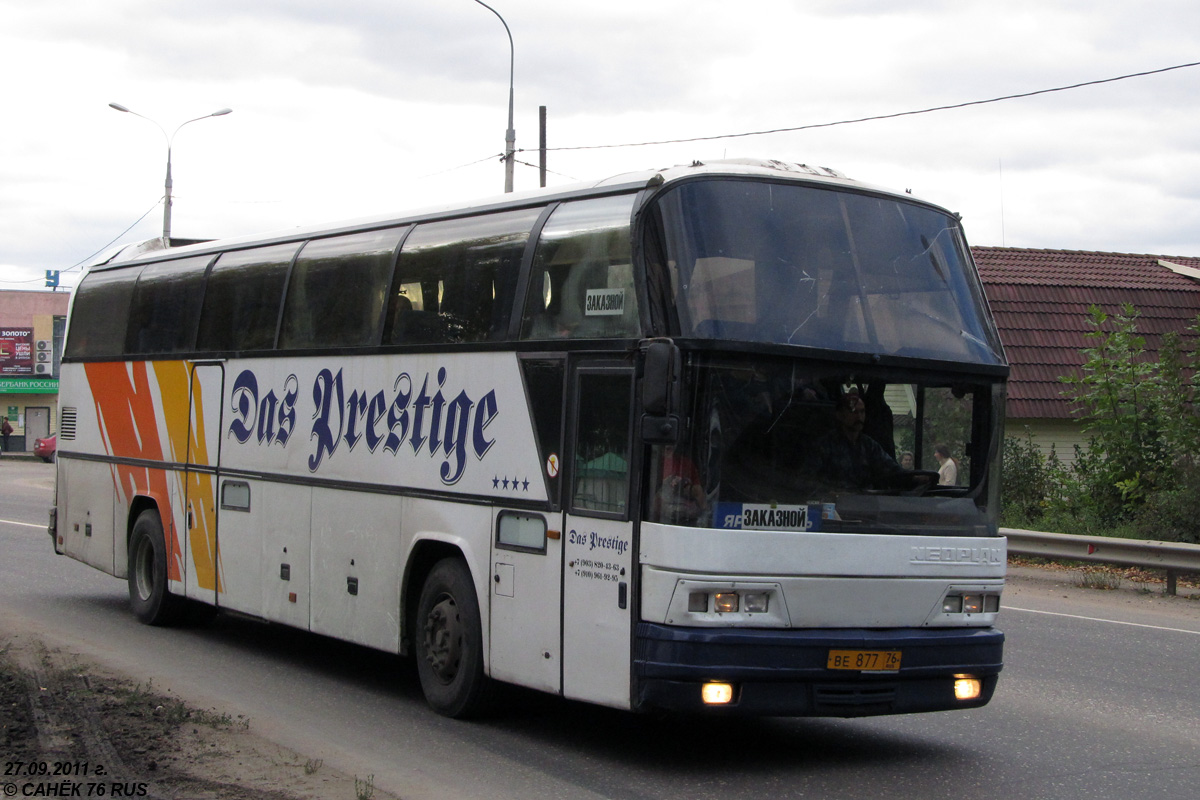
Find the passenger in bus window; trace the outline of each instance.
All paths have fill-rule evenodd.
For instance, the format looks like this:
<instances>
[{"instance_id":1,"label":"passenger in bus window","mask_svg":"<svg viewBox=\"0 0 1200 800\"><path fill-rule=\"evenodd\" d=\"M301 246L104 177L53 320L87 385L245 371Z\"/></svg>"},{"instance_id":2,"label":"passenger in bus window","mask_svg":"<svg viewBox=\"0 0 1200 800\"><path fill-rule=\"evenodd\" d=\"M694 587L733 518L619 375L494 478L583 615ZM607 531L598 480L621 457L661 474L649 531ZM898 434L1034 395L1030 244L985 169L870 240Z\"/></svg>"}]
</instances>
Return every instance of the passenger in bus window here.
<instances>
[{"instance_id":1,"label":"passenger in bus window","mask_svg":"<svg viewBox=\"0 0 1200 800\"><path fill-rule=\"evenodd\" d=\"M406 313L413 311L413 305L411 301L406 295L401 294L396 297L395 310L396 320L401 320Z\"/></svg>"},{"instance_id":2,"label":"passenger in bus window","mask_svg":"<svg viewBox=\"0 0 1200 800\"><path fill-rule=\"evenodd\" d=\"M655 518L659 521L670 524L695 524L703 517L707 503L701 476L693 461L677 451L673 445L667 445L662 450L661 473L662 482L655 500Z\"/></svg>"},{"instance_id":3,"label":"passenger in bus window","mask_svg":"<svg viewBox=\"0 0 1200 800\"><path fill-rule=\"evenodd\" d=\"M944 444L940 444L934 447L934 454L939 464L938 472L939 474L938 485L957 485L958 475L958 462L952 457L948 446Z\"/></svg>"},{"instance_id":4,"label":"passenger in bus window","mask_svg":"<svg viewBox=\"0 0 1200 800\"><path fill-rule=\"evenodd\" d=\"M393 303L389 342L393 344L405 343L407 339L406 330L412 318L413 306L412 302L404 293L394 296Z\"/></svg>"},{"instance_id":5,"label":"passenger in bus window","mask_svg":"<svg viewBox=\"0 0 1200 800\"><path fill-rule=\"evenodd\" d=\"M527 310L522 329L522 338L535 340L565 338L570 337L570 329L563 319L563 285L569 269L557 265L554 269L546 269L542 273L540 282L536 277L532 280L527 303Z\"/></svg>"}]
</instances>

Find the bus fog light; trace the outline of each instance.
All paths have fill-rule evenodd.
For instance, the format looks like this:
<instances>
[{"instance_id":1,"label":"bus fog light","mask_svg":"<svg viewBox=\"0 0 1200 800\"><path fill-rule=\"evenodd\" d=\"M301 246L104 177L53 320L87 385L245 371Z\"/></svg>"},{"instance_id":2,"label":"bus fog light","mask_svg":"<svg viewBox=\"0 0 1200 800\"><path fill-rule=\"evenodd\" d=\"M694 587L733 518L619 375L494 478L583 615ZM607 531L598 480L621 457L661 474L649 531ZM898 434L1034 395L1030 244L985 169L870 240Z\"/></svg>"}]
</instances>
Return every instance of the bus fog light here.
<instances>
[{"instance_id":1,"label":"bus fog light","mask_svg":"<svg viewBox=\"0 0 1200 800\"><path fill-rule=\"evenodd\" d=\"M984 609L985 613L998 613L1000 608L1000 596L995 594L989 594L984 596Z\"/></svg>"},{"instance_id":2,"label":"bus fog light","mask_svg":"<svg viewBox=\"0 0 1200 800\"><path fill-rule=\"evenodd\" d=\"M944 598L942 609L943 613L961 613L963 609L963 599L961 595L948 595Z\"/></svg>"},{"instance_id":3,"label":"bus fog light","mask_svg":"<svg viewBox=\"0 0 1200 800\"><path fill-rule=\"evenodd\" d=\"M692 613L706 613L708 610L708 594L703 592L693 592L689 594L688 605L688 611Z\"/></svg>"},{"instance_id":4,"label":"bus fog light","mask_svg":"<svg viewBox=\"0 0 1200 800\"><path fill-rule=\"evenodd\" d=\"M766 613L768 609L768 593L764 592L745 593L742 598L742 610L747 613Z\"/></svg>"},{"instance_id":5,"label":"bus fog light","mask_svg":"<svg viewBox=\"0 0 1200 800\"><path fill-rule=\"evenodd\" d=\"M979 678L969 675L956 675L954 686L956 699L963 701L975 700L980 697L982 690L982 684Z\"/></svg>"},{"instance_id":6,"label":"bus fog light","mask_svg":"<svg viewBox=\"0 0 1200 800\"><path fill-rule=\"evenodd\" d=\"M963 612L971 614L982 613L983 609L983 597L980 595L964 595L962 599L963 605Z\"/></svg>"},{"instance_id":7,"label":"bus fog light","mask_svg":"<svg viewBox=\"0 0 1200 800\"><path fill-rule=\"evenodd\" d=\"M719 613L734 613L738 611L738 594L735 592L728 592L724 593L717 593L714 597L714 603L715 611Z\"/></svg>"},{"instance_id":8,"label":"bus fog light","mask_svg":"<svg viewBox=\"0 0 1200 800\"><path fill-rule=\"evenodd\" d=\"M722 705L731 703L733 699L733 687L730 683L713 682L702 685L702 699L705 704L710 705Z\"/></svg>"}]
</instances>

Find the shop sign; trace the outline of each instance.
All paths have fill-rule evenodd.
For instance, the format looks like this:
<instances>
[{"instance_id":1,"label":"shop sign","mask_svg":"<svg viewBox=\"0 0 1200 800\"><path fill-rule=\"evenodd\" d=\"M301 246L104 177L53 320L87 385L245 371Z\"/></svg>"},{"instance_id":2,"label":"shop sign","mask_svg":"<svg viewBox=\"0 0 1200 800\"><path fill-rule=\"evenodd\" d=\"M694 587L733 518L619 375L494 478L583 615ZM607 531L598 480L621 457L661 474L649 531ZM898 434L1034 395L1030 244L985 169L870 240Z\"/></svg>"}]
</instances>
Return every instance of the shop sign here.
<instances>
[{"instance_id":1,"label":"shop sign","mask_svg":"<svg viewBox=\"0 0 1200 800\"><path fill-rule=\"evenodd\" d=\"M59 390L59 380L55 378L22 378L0 377L0 394L57 394Z\"/></svg>"}]
</instances>

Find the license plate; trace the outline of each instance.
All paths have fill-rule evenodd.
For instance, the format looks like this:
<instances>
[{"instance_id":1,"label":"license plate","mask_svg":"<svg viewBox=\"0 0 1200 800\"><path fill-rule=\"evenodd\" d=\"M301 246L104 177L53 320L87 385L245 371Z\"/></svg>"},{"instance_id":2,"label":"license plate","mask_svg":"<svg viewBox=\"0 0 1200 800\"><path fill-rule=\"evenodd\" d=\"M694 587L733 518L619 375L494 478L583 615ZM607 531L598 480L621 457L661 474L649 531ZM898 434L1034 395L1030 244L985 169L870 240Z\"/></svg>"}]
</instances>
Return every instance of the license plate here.
<instances>
[{"instance_id":1,"label":"license plate","mask_svg":"<svg viewBox=\"0 0 1200 800\"><path fill-rule=\"evenodd\" d=\"M829 650L827 664L827 669L862 671L895 671L900 668L901 660L901 651L862 650Z\"/></svg>"}]
</instances>

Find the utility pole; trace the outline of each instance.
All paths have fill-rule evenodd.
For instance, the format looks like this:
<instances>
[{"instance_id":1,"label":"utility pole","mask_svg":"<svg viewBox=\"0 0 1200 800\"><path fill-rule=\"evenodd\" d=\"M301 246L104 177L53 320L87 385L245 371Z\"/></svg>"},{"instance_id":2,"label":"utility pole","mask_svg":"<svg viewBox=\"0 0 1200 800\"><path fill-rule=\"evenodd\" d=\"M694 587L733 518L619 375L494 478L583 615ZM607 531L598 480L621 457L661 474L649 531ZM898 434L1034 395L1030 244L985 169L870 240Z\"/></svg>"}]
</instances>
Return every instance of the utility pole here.
<instances>
[{"instance_id":1,"label":"utility pole","mask_svg":"<svg viewBox=\"0 0 1200 800\"><path fill-rule=\"evenodd\" d=\"M547 106L539 106L539 149L540 187L545 189L546 185L547 161L547 130L546 126L547 116Z\"/></svg>"},{"instance_id":2,"label":"utility pole","mask_svg":"<svg viewBox=\"0 0 1200 800\"><path fill-rule=\"evenodd\" d=\"M480 5L492 12L503 24L510 43L510 78L508 108L508 127L506 132L505 157L505 192L510 194L513 190L513 184L515 157L514 102L514 83L515 49L509 27L504 19L494 8L480 0L474 0Z\"/></svg>"}]
</instances>

